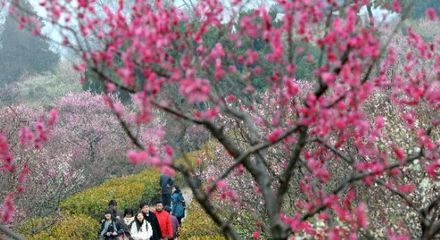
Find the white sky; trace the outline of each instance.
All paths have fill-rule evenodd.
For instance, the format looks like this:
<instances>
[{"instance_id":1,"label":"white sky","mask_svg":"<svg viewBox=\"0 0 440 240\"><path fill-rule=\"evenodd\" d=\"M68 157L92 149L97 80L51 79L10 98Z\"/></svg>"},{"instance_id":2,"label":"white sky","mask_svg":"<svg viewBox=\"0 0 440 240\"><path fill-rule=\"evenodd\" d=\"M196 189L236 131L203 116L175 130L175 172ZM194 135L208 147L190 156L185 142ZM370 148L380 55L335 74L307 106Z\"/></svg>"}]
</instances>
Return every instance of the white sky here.
<instances>
[{"instance_id":1,"label":"white sky","mask_svg":"<svg viewBox=\"0 0 440 240\"><path fill-rule=\"evenodd\" d=\"M384 15L388 15L385 21L387 21L398 16L398 14L389 12L385 10L378 8L373 8L373 14L376 20L382 21ZM43 33L47 34L53 39L57 41L61 41L60 35L55 31L54 31L50 25L46 23L44 28L42 29ZM262 4L271 6L274 2L273 0L250 0L249 8L253 8ZM39 6L39 0L28 0L33 6L36 12L40 15L44 15L45 12L43 8ZM189 0L174 0L175 6L184 6L184 1L189 2ZM0 23L2 24L4 20L5 10L0 13ZM60 51L59 47L52 44L52 50L56 51ZM362 15L366 14L366 9L365 7L361 9L360 14ZM229 3L229 0L224 0L225 3ZM60 54L65 55L62 50ZM192 0L194 4L197 0ZM117 0L110 0L115 1Z\"/></svg>"}]
</instances>

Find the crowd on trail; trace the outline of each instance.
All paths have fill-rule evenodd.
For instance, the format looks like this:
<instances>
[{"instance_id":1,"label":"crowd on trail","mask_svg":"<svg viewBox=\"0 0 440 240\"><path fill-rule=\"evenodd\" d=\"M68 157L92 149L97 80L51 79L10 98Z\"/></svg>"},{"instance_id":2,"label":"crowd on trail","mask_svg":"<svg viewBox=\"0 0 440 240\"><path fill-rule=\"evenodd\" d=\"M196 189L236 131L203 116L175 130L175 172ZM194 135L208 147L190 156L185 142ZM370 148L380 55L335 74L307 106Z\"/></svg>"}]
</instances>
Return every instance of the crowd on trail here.
<instances>
[{"instance_id":1,"label":"crowd on trail","mask_svg":"<svg viewBox=\"0 0 440 240\"><path fill-rule=\"evenodd\" d=\"M99 240L168 240L177 239L179 229L182 224L182 220L185 216L185 210L186 206L184 197L179 187L174 185L174 182L171 176L161 174L160 178L161 192L161 200L147 203L141 203L137 212L132 209L124 209L123 215L117 207L117 203L114 199L109 201L108 208L104 215L99 232Z\"/></svg>"}]
</instances>

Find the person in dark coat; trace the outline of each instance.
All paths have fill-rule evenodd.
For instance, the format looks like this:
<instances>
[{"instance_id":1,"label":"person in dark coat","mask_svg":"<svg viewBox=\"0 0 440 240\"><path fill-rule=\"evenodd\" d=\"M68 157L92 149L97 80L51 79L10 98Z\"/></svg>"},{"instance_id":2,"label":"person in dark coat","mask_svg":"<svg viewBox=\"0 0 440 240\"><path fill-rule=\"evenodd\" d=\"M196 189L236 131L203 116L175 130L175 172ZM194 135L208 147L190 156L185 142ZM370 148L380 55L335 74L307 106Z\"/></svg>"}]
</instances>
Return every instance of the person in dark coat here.
<instances>
[{"instance_id":1,"label":"person in dark coat","mask_svg":"<svg viewBox=\"0 0 440 240\"><path fill-rule=\"evenodd\" d=\"M160 226L157 219L155 215L150 209L149 205L146 203L142 203L140 206L141 211L144 215L145 220L147 220L150 224L152 228L153 232L153 236L149 239L152 240L158 240L162 239L162 236Z\"/></svg>"},{"instance_id":2,"label":"person in dark coat","mask_svg":"<svg viewBox=\"0 0 440 240\"><path fill-rule=\"evenodd\" d=\"M108 204L108 208L112 213L114 219L120 220L122 219L122 215L120 211L119 211L117 207L117 203L116 200L112 199L113 200L110 200Z\"/></svg>"},{"instance_id":3,"label":"person in dark coat","mask_svg":"<svg viewBox=\"0 0 440 240\"><path fill-rule=\"evenodd\" d=\"M161 174L160 177L160 184L161 188L162 202L164 205L165 206L171 206L171 200L172 188L174 184L174 182L171 176L163 174Z\"/></svg>"},{"instance_id":4,"label":"person in dark coat","mask_svg":"<svg viewBox=\"0 0 440 240\"><path fill-rule=\"evenodd\" d=\"M185 214L185 209L186 207L185 200L181 191L179 187L177 186L175 186L174 191L171 197L172 205L171 210L171 214L175 216L176 216L177 219L179 223L180 226L181 224L181 219L184 218Z\"/></svg>"},{"instance_id":5,"label":"person in dark coat","mask_svg":"<svg viewBox=\"0 0 440 240\"><path fill-rule=\"evenodd\" d=\"M99 239L106 240L118 240L119 236L123 234L123 230L121 225L120 225L119 221L117 221L113 218L112 211L108 210L105 213L103 221L102 221L99 233Z\"/></svg>"}]
</instances>

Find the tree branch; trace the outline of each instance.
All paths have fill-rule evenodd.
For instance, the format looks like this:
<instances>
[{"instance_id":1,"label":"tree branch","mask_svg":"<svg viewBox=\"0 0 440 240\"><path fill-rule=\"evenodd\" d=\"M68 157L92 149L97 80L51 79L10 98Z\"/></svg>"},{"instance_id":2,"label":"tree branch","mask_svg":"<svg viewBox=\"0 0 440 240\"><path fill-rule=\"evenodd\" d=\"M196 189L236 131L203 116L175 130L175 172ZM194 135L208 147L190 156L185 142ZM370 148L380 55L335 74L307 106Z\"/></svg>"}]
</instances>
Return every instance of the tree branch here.
<instances>
[{"instance_id":1,"label":"tree branch","mask_svg":"<svg viewBox=\"0 0 440 240\"><path fill-rule=\"evenodd\" d=\"M351 157L345 155L340 151L334 147L327 143L322 139L320 138L315 138L317 139L312 140L318 142L333 152L343 160L347 163L351 165L355 162L354 161Z\"/></svg>"},{"instance_id":2,"label":"tree branch","mask_svg":"<svg viewBox=\"0 0 440 240\"><path fill-rule=\"evenodd\" d=\"M399 162L397 163L390 164L382 169L380 172L375 171L373 172L367 172L356 174L355 173L345 181L343 182L331 192L336 195L341 191L347 186L355 182L364 179L365 177L374 176L372 175L382 174L389 170L391 170L395 168L404 166L411 163L415 160L423 156L423 148L419 153L409 157L402 163ZM303 214L302 220L304 221L317 214L326 209L328 207L325 205L320 205L312 211L304 215Z\"/></svg>"},{"instance_id":3,"label":"tree branch","mask_svg":"<svg viewBox=\"0 0 440 240\"><path fill-rule=\"evenodd\" d=\"M173 166L173 168L182 173L186 181L194 194L194 197L204 210L211 218L221 229L222 233L224 234L227 239L237 240L241 238L239 236L230 224L229 222L223 221L217 213L216 214L215 208L210 201L208 195L197 187L192 179L192 177L187 169L183 167ZM187 158L184 153L184 158Z\"/></svg>"},{"instance_id":4,"label":"tree branch","mask_svg":"<svg viewBox=\"0 0 440 240\"><path fill-rule=\"evenodd\" d=\"M16 233L11 230L2 224L0 224L0 232L4 234L11 239L18 240L25 240L25 238L19 234Z\"/></svg>"},{"instance_id":5,"label":"tree branch","mask_svg":"<svg viewBox=\"0 0 440 240\"><path fill-rule=\"evenodd\" d=\"M307 142L307 133L308 127L302 126L300 127L299 128L299 137L292 154L292 156L289 161L285 171L283 173L281 178L280 179L280 185L278 189L277 195L278 205L278 211L280 210L283 202L284 197L287 191L288 191L290 179L292 178L293 174L293 170L300 158L300 154Z\"/></svg>"}]
</instances>

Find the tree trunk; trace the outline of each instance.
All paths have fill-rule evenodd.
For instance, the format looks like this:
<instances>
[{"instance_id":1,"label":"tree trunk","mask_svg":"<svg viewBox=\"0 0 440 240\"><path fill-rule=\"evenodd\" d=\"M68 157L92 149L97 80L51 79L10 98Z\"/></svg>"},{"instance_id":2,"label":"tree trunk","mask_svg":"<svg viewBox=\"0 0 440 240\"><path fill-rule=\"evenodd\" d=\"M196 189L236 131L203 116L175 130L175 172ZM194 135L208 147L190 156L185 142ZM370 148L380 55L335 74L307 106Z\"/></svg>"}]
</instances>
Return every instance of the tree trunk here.
<instances>
[{"instance_id":1,"label":"tree trunk","mask_svg":"<svg viewBox=\"0 0 440 240\"><path fill-rule=\"evenodd\" d=\"M273 224L271 227L271 232L272 238L269 239L278 240L287 240L290 234L291 234L291 230L289 226L284 223L280 220L276 221L278 222L273 223Z\"/></svg>"},{"instance_id":2,"label":"tree trunk","mask_svg":"<svg viewBox=\"0 0 440 240\"><path fill-rule=\"evenodd\" d=\"M6 239L22 240L26 239L25 238L18 234L14 232L5 226L1 224L0 224L0 239L3 239L1 236L3 234L7 237Z\"/></svg>"}]
</instances>

